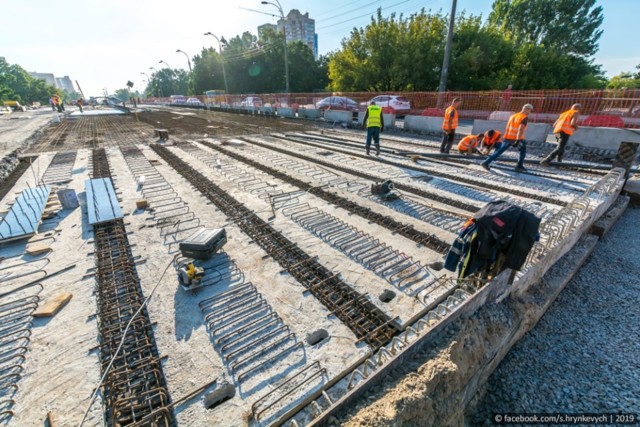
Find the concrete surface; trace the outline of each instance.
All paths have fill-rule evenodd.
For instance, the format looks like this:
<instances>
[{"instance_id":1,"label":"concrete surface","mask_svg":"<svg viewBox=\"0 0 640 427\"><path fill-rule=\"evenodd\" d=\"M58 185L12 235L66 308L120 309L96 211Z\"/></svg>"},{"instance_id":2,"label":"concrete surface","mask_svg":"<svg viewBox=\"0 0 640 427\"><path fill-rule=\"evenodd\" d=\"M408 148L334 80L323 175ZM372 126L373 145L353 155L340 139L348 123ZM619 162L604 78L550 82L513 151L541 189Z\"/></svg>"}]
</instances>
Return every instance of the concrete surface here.
<instances>
[{"instance_id":1,"label":"concrete surface","mask_svg":"<svg viewBox=\"0 0 640 427\"><path fill-rule=\"evenodd\" d=\"M404 127L406 130L430 133L441 133L442 129L443 119L439 117L417 116L407 115L404 120Z\"/></svg>"}]
</instances>

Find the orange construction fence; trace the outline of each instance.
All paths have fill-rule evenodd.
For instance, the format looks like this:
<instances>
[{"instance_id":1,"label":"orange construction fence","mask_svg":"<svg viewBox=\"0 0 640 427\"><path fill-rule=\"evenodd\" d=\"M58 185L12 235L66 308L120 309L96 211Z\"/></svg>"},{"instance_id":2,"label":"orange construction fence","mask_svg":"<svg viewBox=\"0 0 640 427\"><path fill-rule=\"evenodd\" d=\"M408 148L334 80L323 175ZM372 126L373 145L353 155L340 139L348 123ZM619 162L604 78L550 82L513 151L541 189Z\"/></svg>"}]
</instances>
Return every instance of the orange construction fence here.
<instances>
[{"instance_id":1,"label":"orange construction fence","mask_svg":"<svg viewBox=\"0 0 640 427\"><path fill-rule=\"evenodd\" d=\"M640 89L606 90L541 90L519 91L506 89L501 91L459 92L386 92L382 93L370 92L330 92L304 93L238 94L217 96L215 100L204 96L196 96L205 105L214 104L234 107L247 106L281 108L281 107L313 109L323 99L330 96L346 97L356 102L346 103L349 109L365 110L367 102L378 95L390 95L404 98L410 101L410 109L396 112L403 115L410 114L415 115L442 116L445 107L455 98L462 98L459 114L461 119L473 119L504 120L509 114L520 110L525 103L533 104L534 110L530 116L531 122L540 122L553 123L561 112L566 110L576 103L581 104L581 126L590 126L628 128L640 128ZM154 98L155 103L169 103L169 98Z\"/></svg>"}]
</instances>

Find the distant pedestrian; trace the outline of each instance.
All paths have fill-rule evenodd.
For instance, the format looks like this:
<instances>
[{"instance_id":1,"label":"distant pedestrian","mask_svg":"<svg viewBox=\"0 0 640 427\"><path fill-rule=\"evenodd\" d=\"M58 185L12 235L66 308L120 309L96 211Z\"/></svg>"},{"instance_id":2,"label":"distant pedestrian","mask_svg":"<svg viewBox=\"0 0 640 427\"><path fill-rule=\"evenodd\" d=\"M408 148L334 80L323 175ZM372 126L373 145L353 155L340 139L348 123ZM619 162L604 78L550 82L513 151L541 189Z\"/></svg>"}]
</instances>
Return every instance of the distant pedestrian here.
<instances>
[{"instance_id":1,"label":"distant pedestrian","mask_svg":"<svg viewBox=\"0 0 640 427\"><path fill-rule=\"evenodd\" d=\"M380 134L384 129L384 122L381 107L376 105L375 102L372 102L367 108L363 122L363 130L366 126L367 131L366 144L366 154L369 155L370 151L371 140L373 139L376 149L376 156L379 156L380 152Z\"/></svg>"},{"instance_id":2,"label":"distant pedestrian","mask_svg":"<svg viewBox=\"0 0 640 427\"><path fill-rule=\"evenodd\" d=\"M578 122L581 106L581 104L575 103L570 109L563 112L554 124L554 134L559 135L559 142L558 147L554 150L545 158L539 163L543 166L548 167L553 159L557 156L558 162L562 162L562 157L569 139L573 133L578 127Z\"/></svg>"},{"instance_id":3,"label":"distant pedestrian","mask_svg":"<svg viewBox=\"0 0 640 427\"><path fill-rule=\"evenodd\" d=\"M460 154L466 154L471 155L479 151L477 147L481 143L484 138L484 134L480 133L481 134L475 135L471 134L466 136L459 141L457 148Z\"/></svg>"},{"instance_id":4,"label":"distant pedestrian","mask_svg":"<svg viewBox=\"0 0 640 427\"><path fill-rule=\"evenodd\" d=\"M512 86L510 83L503 93L500 110L503 111L508 111L508 108L510 100L512 96Z\"/></svg>"},{"instance_id":5,"label":"distant pedestrian","mask_svg":"<svg viewBox=\"0 0 640 427\"><path fill-rule=\"evenodd\" d=\"M62 106L61 104L62 102L59 96L57 94L53 96L53 101L56 109L58 113L60 113L64 110L62 110Z\"/></svg>"},{"instance_id":6,"label":"distant pedestrian","mask_svg":"<svg viewBox=\"0 0 640 427\"><path fill-rule=\"evenodd\" d=\"M80 111L83 115L83 100L84 99L80 98L76 101L76 104L79 108Z\"/></svg>"},{"instance_id":7,"label":"distant pedestrian","mask_svg":"<svg viewBox=\"0 0 640 427\"><path fill-rule=\"evenodd\" d=\"M450 106L445 111L442 128L443 130L443 134L440 149L440 153L449 153L455 137L455 132L458 126L458 113L457 108L459 107L461 100L460 98L454 98Z\"/></svg>"},{"instance_id":8,"label":"distant pedestrian","mask_svg":"<svg viewBox=\"0 0 640 427\"><path fill-rule=\"evenodd\" d=\"M504 138L504 143L487 159L480 165L485 169L490 171L490 164L499 157L511 146L516 147L519 151L519 159L515 171L521 173L527 171L524 167L524 162L526 155L526 149L525 134L528 122L528 116L533 110L532 104L525 104L522 108L521 112L512 115L507 122Z\"/></svg>"},{"instance_id":9,"label":"distant pedestrian","mask_svg":"<svg viewBox=\"0 0 640 427\"><path fill-rule=\"evenodd\" d=\"M493 148L499 149L497 148L502 145L502 134L496 130L492 129L485 132L480 149L478 150L483 154L488 156Z\"/></svg>"},{"instance_id":10,"label":"distant pedestrian","mask_svg":"<svg viewBox=\"0 0 640 427\"><path fill-rule=\"evenodd\" d=\"M56 108L53 97L50 97L49 102L50 105L52 109L52 111L56 111Z\"/></svg>"}]
</instances>

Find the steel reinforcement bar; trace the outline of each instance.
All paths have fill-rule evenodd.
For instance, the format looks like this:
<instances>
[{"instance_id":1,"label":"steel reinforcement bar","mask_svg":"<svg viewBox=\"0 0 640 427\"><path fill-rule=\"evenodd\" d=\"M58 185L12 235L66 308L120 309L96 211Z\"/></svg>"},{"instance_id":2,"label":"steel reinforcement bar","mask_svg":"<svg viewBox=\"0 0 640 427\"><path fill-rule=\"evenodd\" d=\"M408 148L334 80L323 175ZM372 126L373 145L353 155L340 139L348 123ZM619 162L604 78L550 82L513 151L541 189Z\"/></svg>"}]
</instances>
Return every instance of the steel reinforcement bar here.
<instances>
[{"instance_id":1,"label":"steel reinforcement bar","mask_svg":"<svg viewBox=\"0 0 640 427\"><path fill-rule=\"evenodd\" d=\"M169 426L175 424L172 412L166 408L171 402L153 334L152 325L146 309L142 309L136 317L132 319L144 302L144 298L127 237L127 233L122 218L94 225L94 243L95 247L97 316L99 325L100 341L99 349L101 365L103 372L113 359L113 364L103 382L105 425L122 426L132 424L144 418L150 425ZM93 176L97 178L110 177L109 165L104 149L93 150ZM121 341L122 345L120 352L116 353ZM129 330L125 330L131 320Z\"/></svg>"},{"instance_id":2,"label":"steel reinforcement bar","mask_svg":"<svg viewBox=\"0 0 640 427\"><path fill-rule=\"evenodd\" d=\"M565 202L557 198L543 195L534 192L523 191L512 188L507 188L498 184L495 184L486 180L480 181L473 178L469 178L463 174L453 174L433 168L427 168L408 164L408 162L404 163L386 159L374 158L348 150L344 150L332 147L331 150L352 156L376 161L386 165L390 165L402 168L409 169L427 174L432 176L449 179L455 182L467 184L500 192L507 192L514 195L525 198L532 199L560 206L564 206ZM301 139L296 135L284 135L286 136L273 135L273 137L304 145L318 147L318 145ZM315 138L305 135L309 140ZM397 188L401 189L400 185L396 185ZM326 140L325 144L324 148L326 149Z\"/></svg>"},{"instance_id":3,"label":"steel reinforcement bar","mask_svg":"<svg viewBox=\"0 0 640 427\"><path fill-rule=\"evenodd\" d=\"M391 319L371 302L341 279L339 275L333 273L262 219L164 146L152 144L151 148L207 198L223 213L232 220L265 251L324 305L353 331L359 340L365 341L374 348L378 348L391 341L397 330Z\"/></svg>"},{"instance_id":4,"label":"steel reinforcement bar","mask_svg":"<svg viewBox=\"0 0 640 427\"><path fill-rule=\"evenodd\" d=\"M330 162L321 160L316 157L308 156L268 144L256 141L253 139L242 137L241 140L254 145L295 157L336 170L375 182L380 181L380 177ZM480 210L480 207L460 201L449 198L436 193L423 190L405 184L394 182L396 188L403 191L451 206L474 213ZM299 142L286 137L286 141ZM347 153L350 155L357 155L353 153ZM402 167L407 168L407 165L402 165Z\"/></svg>"},{"instance_id":5,"label":"steel reinforcement bar","mask_svg":"<svg viewBox=\"0 0 640 427\"><path fill-rule=\"evenodd\" d=\"M312 185L275 169L211 143L200 141L200 143L208 147L278 178L326 201L383 227L417 243L425 246L440 253L445 253L451 245L434 235L417 230L411 225L397 221L389 216L375 212L369 208L360 205L350 200Z\"/></svg>"}]
</instances>

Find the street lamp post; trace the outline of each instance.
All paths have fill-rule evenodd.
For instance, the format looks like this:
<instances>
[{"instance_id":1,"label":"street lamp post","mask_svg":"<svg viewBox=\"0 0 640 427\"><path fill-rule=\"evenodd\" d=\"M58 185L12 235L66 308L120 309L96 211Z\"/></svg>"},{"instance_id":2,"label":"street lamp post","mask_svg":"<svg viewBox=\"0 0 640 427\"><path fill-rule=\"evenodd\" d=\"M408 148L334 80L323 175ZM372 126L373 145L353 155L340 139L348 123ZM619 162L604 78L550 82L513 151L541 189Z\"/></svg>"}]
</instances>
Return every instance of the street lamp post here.
<instances>
[{"instance_id":1,"label":"street lamp post","mask_svg":"<svg viewBox=\"0 0 640 427\"><path fill-rule=\"evenodd\" d=\"M177 48L176 53L183 53L187 57L188 65L190 73L192 72L192 69L189 56L187 53Z\"/></svg>"},{"instance_id":2,"label":"street lamp post","mask_svg":"<svg viewBox=\"0 0 640 427\"><path fill-rule=\"evenodd\" d=\"M158 85L160 90L160 94L163 99L164 97L163 91L162 89L162 85L159 79L159 84ZM158 70L153 67L148 68L153 71L157 74L158 72Z\"/></svg>"},{"instance_id":3,"label":"street lamp post","mask_svg":"<svg viewBox=\"0 0 640 427\"><path fill-rule=\"evenodd\" d=\"M275 6L278 10L280 14L283 24L284 47L285 65L285 73L286 91L287 95L290 91L289 75L288 62L288 49L286 35L286 29L284 24L285 18L282 7L280 6L279 0L275 0L276 3L265 1L264 0L260 3L265 5L269 4Z\"/></svg>"},{"instance_id":4,"label":"street lamp post","mask_svg":"<svg viewBox=\"0 0 640 427\"><path fill-rule=\"evenodd\" d=\"M206 32L208 33L204 33L204 35L209 35L213 37L218 41L219 47L219 51L221 59L223 75L223 77L225 88L225 93L227 94L229 93L226 75L225 68L225 63L224 59L222 55L222 49L220 40L217 36L210 32Z\"/></svg>"}]
</instances>

